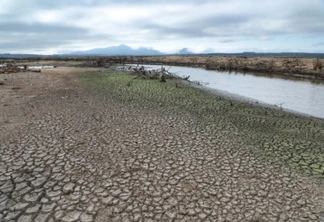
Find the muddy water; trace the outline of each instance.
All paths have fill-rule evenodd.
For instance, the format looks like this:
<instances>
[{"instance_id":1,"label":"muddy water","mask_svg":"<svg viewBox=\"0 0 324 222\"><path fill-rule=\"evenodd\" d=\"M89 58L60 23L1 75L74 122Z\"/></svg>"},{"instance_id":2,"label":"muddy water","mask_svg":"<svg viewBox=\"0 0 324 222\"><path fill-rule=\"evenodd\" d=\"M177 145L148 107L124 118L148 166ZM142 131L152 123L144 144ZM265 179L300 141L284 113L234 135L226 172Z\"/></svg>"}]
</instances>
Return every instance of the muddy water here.
<instances>
[{"instance_id":1,"label":"muddy water","mask_svg":"<svg viewBox=\"0 0 324 222\"><path fill-rule=\"evenodd\" d=\"M171 73L176 73L181 76L186 75L184 76L190 75L190 81L199 81L206 84L206 87L219 90L265 103L285 109L317 117L324 118L324 83L313 83L308 81L292 80L251 75L246 74L212 71L196 68L192 68L172 66L165 66ZM155 68L161 68L161 65L145 65L148 67Z\"/></svg>"}]
</instances>

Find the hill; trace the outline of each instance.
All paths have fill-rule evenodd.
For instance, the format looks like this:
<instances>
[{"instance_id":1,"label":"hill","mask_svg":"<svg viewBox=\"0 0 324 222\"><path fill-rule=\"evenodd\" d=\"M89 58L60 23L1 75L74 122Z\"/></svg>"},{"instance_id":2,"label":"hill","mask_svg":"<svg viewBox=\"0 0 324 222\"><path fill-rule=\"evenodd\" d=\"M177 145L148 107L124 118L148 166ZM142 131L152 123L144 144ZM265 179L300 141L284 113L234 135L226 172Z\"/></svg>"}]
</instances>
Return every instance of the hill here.
<instances>
[{"instance_id":1,"label":"hill","mask_svg":"<svg viewBox=\"0 0 324 222\"><path fill-rule=\"evenodd\" d=\"M77 51L69 53L68 55L79 55L77 56L84 55L95 55L114 56L131 55L136 56L146 56L144 55L151 56L156 55L160 55L164 54L162 53L157 50L150 48L143 47L136 49L134 49L126 45L122 44L122 45L103 48L97 48L84 51Z\"/></svg>"}]
</instances>

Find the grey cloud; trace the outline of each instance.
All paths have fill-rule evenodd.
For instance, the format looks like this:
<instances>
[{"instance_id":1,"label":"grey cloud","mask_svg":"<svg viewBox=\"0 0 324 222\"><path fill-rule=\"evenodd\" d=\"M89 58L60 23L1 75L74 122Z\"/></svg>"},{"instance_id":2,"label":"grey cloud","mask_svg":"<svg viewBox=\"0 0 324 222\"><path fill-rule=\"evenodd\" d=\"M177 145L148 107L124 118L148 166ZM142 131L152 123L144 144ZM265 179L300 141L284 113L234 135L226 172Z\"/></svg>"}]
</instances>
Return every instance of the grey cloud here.
<instances>
[{"instance_id":1,"label":"grey cloud","mask_svg":"<svg viewBox=\"0 0 324 222\"><path fill-rule=\"evenodd\" d=\"M27 35L23 34L12 36L9 41L4 39L0 37L0 45L1 53L5 52L18 51L28 49L35 50L51 48L56 47L60 47L72 44L77 41L81 41L86 42L88 41L93 42L106 40L107 41L111 41L115 39L110 36L96 36L82 35L78 35L71 33L58 33L54 35L50 33L43 33L36 35ZM1 33L0 31L0 35L2 35Z\"/></svg>"},{"instance_id":2,"label":"grey cloud","mask_svg":"<svg viewBox=\"0 0 324 222\"><path fill-rule=\"evenodd\" d=\"M171 27L164 25L152 24L148 24L150 25L145 25L141 28L143 28L150 31L151 33L160 38L164 38L167 36L185 37L196 37L207 36L207 33L202 30L198 28L192 27Z\"/></svg>"},{"instance_id":3,"label":"grey cloud","mask_svg":"<svg viewBox=\"0 0 324 222\"><path fill-rule=\"evenodd\" d=\"M284 35L311 35L309 45L321 46L323 42L317 43L320 36L324 34L324 3L317 0L288 0L284 1L276 0L269 0L265 2L264 6L251 0L220 0L216 1L208 0L175 0L167 3L163 0L80 0L62 1L26 0L22 1L12 0L12 6L0 15L0 49L5 50L24 47L54 47L64 45L76 41L83 41L89 44L93 41L106 41L108 45L110 40L116 42L119 37L125 44L143 41L148 42L153 40L164 41L169 41L173 39L189 39L196 42L200 38L208 38L221 43L237 43L245 39L253 40L265 37L273 42ZM99 9L98 5L104 8L122 8L133 7L141 9L145 12L152 10L153 18L137 19L137 14L130 18L128 23L118 23L118 18L109 19L111 25L99 24L103 31L95 28L95 24L91 27L94 6ZM41 23L36 16L47 10L57 10L54 12L62 12L66 23ZM77 22L83 20L89 21L88 28L79 28L83 25ZM95 18L94 22L105 18L104 14ZM163 22L169 15L174 21ZM140 39L133 39L126 36L138 35ZM175 13L171 10L173 6L177 6ZM108 36L107 31L108 27L112 29ZM144 29L147 34L141 34ZM206 13L202 9L209 9ZM183 12L180 6L183 5ZM78 10L73 10L74 6Z\"/></svg>"},{"instance_id":4,"label":"grey cloud","mask_svg":"<svg viewBox=\"0 0 324 222\"><path fill-rule=\"evenodd\" d=\"M111 40L114 38L112 36L104 35L92 35L86 29L68 26L67 25L51 24L36 23L29 25L22 23L18 23L13 22L9 23L0 23L0 49L5 52L17 49L21 50L26 49L39 49L51 47L57 47L75 42L76 41L88 41Z\"/></svg>"},{"instance_id":5,"label":"grey cloud","mask_svg":"<svg viewBox=\"0 0 324 222\"><path fill-rule=\"evenodd\" d=\"M290 12L286 19L288 20L288 25L287 29L293 32L314 33L323 33L324 35L324 27L323 23L324 19L324 1L322 7L323 8L315 8L310 5L303 7L302 9L298 8L294 10L292 10L291 14Z\"/></svg>"},{"instance_id":6,"label":"grey cloud","mask_svg":"<svg viewBox=\"0 0 324 222\"><path fill-rule=\"evenodd\" d=\"M0 22L0 32L5 33L5 32L26 33L44 33L42 32L51 33L62 33L69 32L77 34L84 34L88 32L88 30L81 28L71 26L56 24L37 23L27 24L29 23L15 22L8 22L4 23Z\"/></svg>"},{"instance_id":7,"label":"grey cloud","mask_svg":"<svg viewBox=\"0 0 324 222\"><path fill-rule=\"evenodd\" d=\"M188 23L184 24L185 27L193 27L191 28L206 30L210 29L213 31L205 31L205 32L207 36L222 37L228 37L236 34L237 36L242 35L239 31L241 26L249 21L248 17L244 15L237 15L233 16L227 15L215 15L209 17L188 22Z\"/></svg>"},{"instance_id":8,"label":"grey cloud","mask_svg":"<svg viewBox=\"0 0 324 222\"><path fill-rule=\"evenodd\" d=\"M64 7L67 7L75 5L75 6L88 5L85 1L62 1L63 0L57 1L53 1L35 0L24 0L26 1L21 1L17 2L16 6L17 8L18 9L22 7L30 9L56 9ZM95 4L91 4L89 5L93 5Z\"/></svg>"},{"instance_id":9,"label":"grey cloud","mask_svg":"<svg viewBox=\"0 0 324 222\"><path fill-rule=\"evenodd\" d=\"M193 21L193 25L197 25L205 27L230 27L228 26L236 27L240 25L249 21L251 19L246 15L215 15L207 18L201 19L199 19L195 21Z\"/></svg>"},{"instance_id":10,"label":"grey cloud","mask_svg":"<svg viewBox=\"0 0 324 222\"><path fill-rule=\"evenodd\" d=\"M312 45L313 46L315 47L320 46L324 46L324 42L319 42Z\"/></svg>"},{"instance_id":11,"label":"grey cloud","mask_svg":"<svg viewBox=\"0 0 324 222\"><path fill-rule=\"evenodd\" d=\"M219 41L219 42L224 43L232 43L236 41L232 39L222 39L220 40Z\"/></svg>"},{"instance_id":12,"label":"grey cloud","mask_svg":"<svg viewBox=\"0 0 324 222\"><path fill-rule=\"evenodd\" d=\"M162 25L153 23L149 24L145 24L141 26L141 28L149 30L153 33L160 38L164 38L169 36L185 38L190 38L213 37L231 37L234 35L243 35L238 31L241 25L249 21L249 17L241 15L235 16L223 15L214 15L206 18L192 20L188 19L188 21L173 25L167 24ZM209 30L211 27L212 31ZM245 35L248 33L243 33ZM230 41L234 41L233 39Z\"/></svg>"},{"instance_id":13,"label":"grey cloud","mask_svg":"<svg viewBox=\"0 0 324 222\"><path fill-rule=\"evenodd\" d=\"M53 47L62 45L63 42L58 40L48 39L42 40L40 41L36 39L26 38L28 39L26 39L22 41L17 41L5 43L0 43L0 48L3 50L17 50L15 49L23 50L33 48L34 50L48 47L49 46Z\"/></svg>"},{"instance_id":14,"label":"grey cloud","mask_svg":"<svg viewBox=\"0 0 324 222\"><path fill-rule=\"evenodd\" d=\"M163 0L135 0L137 1L131 0L111 0L109 1L101 1L101 3L117 4L130 5L144 5L157 4L161 4L165 5L167 1ZM173 1L167 2L168 5L179 4L186 4L184 5L193 4L202 4L207 3L212 1L208 0L175 0Z\"/></svg>"},{"instance_id":15,"label":"grey cloud","mask_svg":"<svg viewBox=\"0 0 324 222\"><path fill-rule=\"evenodd\" d=\"M159 2L161 3L165 3L165 1L159 0L161 1L153 0L136 0L138 1L130 0L74 0L70 1L64 0L55 1L33 0L23 0L25 1L20 1L16 3L16 8L18 9L22 7L24 8L33 9L60 9L66 7L73 7L73 6L77 7L88 6L86 7L101 6L123 5L129 5L150 4L155 4Z\"/></svg>"}]
</instances>

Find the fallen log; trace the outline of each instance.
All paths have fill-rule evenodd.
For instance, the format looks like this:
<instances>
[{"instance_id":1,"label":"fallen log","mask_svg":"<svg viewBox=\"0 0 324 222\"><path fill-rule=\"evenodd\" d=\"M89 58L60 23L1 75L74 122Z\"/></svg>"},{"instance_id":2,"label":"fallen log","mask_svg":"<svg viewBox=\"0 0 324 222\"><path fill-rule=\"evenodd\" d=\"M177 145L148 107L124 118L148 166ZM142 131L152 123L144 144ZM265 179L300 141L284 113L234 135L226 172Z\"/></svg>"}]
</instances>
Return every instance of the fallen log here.
<instances>
[{"instance_id":1,"label":"fallen log","mask_svg":"<svg viewBox=\"0 0 324 222\"><path fill-rule=\"evenodd\" d=\"M141 78L153 79L157 79L161 82L165 82L167 78L168 79L174 79L185 80L189 81L190 76L187 76L181 77L174 73L169 72L169 70L165 69L166 68L162 66L160 69L148 69L143 66L136 66L131 70L133 75L136 75L135 79L136 78L142 77ZM126 70L128 69L123 69Z\"/></svg>"}]
</instances>

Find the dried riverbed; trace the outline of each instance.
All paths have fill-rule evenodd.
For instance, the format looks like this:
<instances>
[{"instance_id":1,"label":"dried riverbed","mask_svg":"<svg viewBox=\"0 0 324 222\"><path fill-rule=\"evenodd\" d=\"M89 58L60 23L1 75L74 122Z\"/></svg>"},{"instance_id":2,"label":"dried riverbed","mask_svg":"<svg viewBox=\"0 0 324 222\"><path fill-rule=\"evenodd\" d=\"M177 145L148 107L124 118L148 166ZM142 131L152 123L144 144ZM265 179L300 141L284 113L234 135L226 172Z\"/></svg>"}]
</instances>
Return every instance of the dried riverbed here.
<instances>
[{"instance_id":1,"label":"dried riverbed","mask_svg":"<svg viewBox=\"0 0 324 222\"><path fill-rule=\"evenodd\" d=\"M0 80L5 84L0 86L0 221L199 221L318 221L324 214L323 186L322 182L324 161L322 156L324 141L323 121L294 115L275 110L230 100L179 84L136 79L122 73L108 73L102 69L57 68L39 73L24 73L0 75Z\"/></svg>"}]
</instances>

